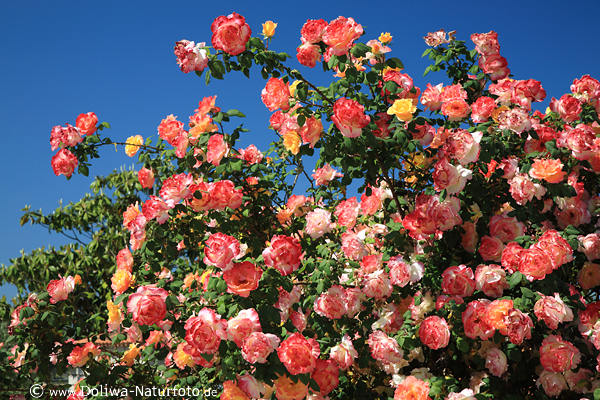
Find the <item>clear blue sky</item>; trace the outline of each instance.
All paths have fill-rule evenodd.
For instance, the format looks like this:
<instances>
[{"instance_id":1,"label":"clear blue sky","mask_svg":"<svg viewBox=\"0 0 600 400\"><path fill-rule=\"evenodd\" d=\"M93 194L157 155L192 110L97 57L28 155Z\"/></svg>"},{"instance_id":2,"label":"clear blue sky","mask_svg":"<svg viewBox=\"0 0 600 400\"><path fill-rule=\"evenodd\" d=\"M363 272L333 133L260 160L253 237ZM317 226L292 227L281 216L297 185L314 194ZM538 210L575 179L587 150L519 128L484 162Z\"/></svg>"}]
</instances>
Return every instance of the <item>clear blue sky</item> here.
<instances>
[{"instance_id":1,"label":"clear blue sky","mask_svg":"<svg viewBox=\"0 0 600 400\"><path fill-rule=\"evenodd\" d=\"M68 182L63 176L55 177L50 166L49 130L56 124L73 123L80 112L95 111L100 119L111 123L110 135L121 140L131 135L156 136L156 126L164 116L173 113L185 121L202 97L217 94L217 102L223 109L236 108L247 114L246 125L253 131L242 138L242 145L254 143L263 150L274 136L267 128L269 113L259 99L264 82L255 74L251 81L240 75L230 77L224 82L214 80L208 88L200 78L179 72L172 49L175 41L182 39L211 42L210 24L215 17L235 11L245 16L254 33L261 33L261 22L270 19L279 24L271 47L294 55L303 23L309 18L333 19L340 15L355 18L365 29L364 41L375 38L383 31L391 31L393 55L401 59L419 87L424 87L426 82L421 76L428 60L419 58L426 47L422 38L428 31L456 29L458 39L467 40L472 32L498 31L502 54L517 79L533 78L541 81L550 98L568 92L572 80L587 73L600 80L600 58L596 27L600 4L596 1L513 1L493 2L427 1L400 2L310 1L292 2L228 1L212 2L104 1L100 2L34 1L2 2L0 9L0 90L0 118L4 143L1 161L3 181L0 212L0 263L6 263L20 251L65 242L62 238L37 227L19 227L20 209L27 204L50 212L61 198L65 202L78 200L88 189L91 179L76 175ZM133 162L121 152L106 149L101 160L92 167L90 175L103 174L121 165ZM428 81L436 85L441 77L429 74ZM11 288L0 288L0 295L15 293ZM313 77L324 82L322 74L306 73Z\"/></svg>"}]
</instances>

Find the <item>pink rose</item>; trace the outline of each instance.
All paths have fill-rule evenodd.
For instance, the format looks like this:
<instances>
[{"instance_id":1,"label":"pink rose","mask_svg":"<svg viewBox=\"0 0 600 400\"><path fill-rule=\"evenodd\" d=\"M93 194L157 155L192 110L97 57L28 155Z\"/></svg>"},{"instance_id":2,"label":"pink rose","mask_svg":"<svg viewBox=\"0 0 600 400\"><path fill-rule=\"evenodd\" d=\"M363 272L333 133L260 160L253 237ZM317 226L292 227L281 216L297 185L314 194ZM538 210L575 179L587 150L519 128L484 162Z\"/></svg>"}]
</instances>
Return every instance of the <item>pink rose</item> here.
<instances>
[{"instance_id":1,"label":"pink rose","mask_svg":"<svg viewBox=\"0 0 600 400\"><path fill-rule=\"evenodd\" d=\"M501 261L502 253L504 246L501 240L496 237L488 236L487 235L482 237L479 249L479 253L484 261L492 261L499 262Z\"/></svg>"},{"instance_id":2,"label":"pink rose","mask_svg":"<svg viewBox=\"0 0 600 400\"><path fill-rule=\"evenodd\" d=\"M325 44L330 48L333 55L340 56L345 54L349 51L353 44L354 40L358 39L363 33L363 29L361 25L356 23L353 18L345 18L341 16L330 22L323 32L322 39Z\"/></svg>"},{"instance_id":3,"label":"pink rose","mask_svg":"<svg viewBox=\"0 0 600 400\"><path fill-rule=\"evenodd\" d=\"M549 106L552 112L557 112L564 121L569 123L577 120L582 110L581 102L577 99L571 95L565 94L558 100L554 98L551 101Z\"/></svg>"},{"instance_id":4,"label":"pink rose","mask_svg":"<svg viewBox=\"0 0 600 400\"><path fill-rule=\"evenodd\" d=\"M299 63L303 65L311 68L315 67L317 62L321 60L321 55L320 51L319 46L309 43L304 43L297 48L297 54L296 56Z\"/></svg>"},{"instance_id":5,"label":"pink rose","mask_svg":"<svg viewBox=\"0 0 600 400\"><path fill-rule=\"evenodd\" d=\"M145 168L141 168L138 172L138 179L142 187L147 189L152 187L155 179L153 171L144 167Z\"/></svg>"},{"instance_id":6,"label":"pink rose","mask_svg":"<svg viewBox=\"0 0 600 400\"><path fill-rule=\"evenodd\" d=\"M486 358L485 365L492 375L500 377L506 372L508 368L506 355L500 349L496 347L491 347L486 353Z\"/></svg>"},{"instance_id":7,"label":"pink rose","mask_svg":"<svg viewBox=\"0 0 600 400\"><path fill-rule=\"evenodd\" d=\"M365 115L364 106L354 100L342 97L335 102L333 109L333 113L332 120L343 135L350 138L354 138L360 136L362 133L362 129L368 125L370 121L370 116Z\"/></svg>"},{"instance_id":8,"label":"pink rose","mask_svg":"<svg viewBox=\"0 0 600 400\"><path fill-rule=\"evenodd\" d=\"M475 289L476 284L474 279L474 275L472 269L464 265L448 267L442 274L442 289L445 294L452 296L468 297L472 295Z\"/></svg>"},{"instance_id":9,"label":"pink rose","mask_svg":"<svg viewBox=\"0 0 600 400\"><path fill-rule=\"evenodd\" d=\"M261 93L261 98L263 102L271 112L277 109L288 110L289 108L289 100L291 96L289 88L289 84L285 83L282 79L271 77L267 82L265 87Z\"/></svg>"},{"instance_id":10,"label":"pink rose","mask_svg":"<svg viewBox=\"0 0 600 400\"><path fill-rule=\"evenodd\" d=\"M127 311L132 314L132 319L140 325L151 325L159 322L165 318L166 314L166 305L165 301L169 293L164 289L156 287L156 285L147 285L145 286L140 286L134 294L130 295L127 304Z\"/></svg>"},{"instance_id":11,"label":"pink rose","mask_svg":"<svg viewBox=\"0 0 600 400\"><path fill-rule=\"evenodd\" d=\"M476 46L476 51L481 55L491 55L499 53L500 47L498 40L498 35L496 31L491 31L487 33L475 33L471 35L471 39Z\"/></svg>"},{"instance_id":12,"label":"pink rose","mask_svg":"<svg viewBox=\"0 0 600 400\"><path fill-rule=\"evenodd\" d=\"M301 39L303 43L309 43L313 44L322 41L322 37L324 32L328 25L326 21L322 19L316 20L312 20L308 19L305 23L301 29Z\"/></svg>"},{"instance_id":13,"label":"pink rose","mask_svg":"<svg viewBox=\"0 0 600 400\"><path fill-rule=\"evenodd\" d=\"M344 288L338 285L334 285L324 293L319 296L315 301L314 306L314 311L320 315L330 319L340 319L346 312L346 306L345 302L346 298L346 294Z\"/></svg>"},{"instance_id":14,"label":"pink rose","mask_svg":"<svg viewBox=\"0 0 600 400\"><path fill-rule=\"evenodd\" d=\"M312 178L315 179L315 185L327 185L329 182L338 177L342 177L344 175L331 167L330 164L326 164L322 167L316 169L312 175Z\"/></svg>"},{"instance_id":15,"label":"pink rose","mask_svg":"<svg viewBox=\"0 0 600 400\"><path fill-rule=\"evenodd\" d=\"M547 396L555 397L559 396L562 391L568 389L567 383L563 375L559 373L555 373L545 370L543 370L538 379L537 384L539 386L541 385L545 392Z\"/></svg>"},{"instance_id":16,"label":"pink rose","mask_svg":"<svg viewBox=\"0 0 600 400\"><path fill-rule=\"evenodd\" d=\"M315 370L316 365L316 361L320 353L319 344L313 339L307 339L301 334L296 332L282 342L277 350L279 358L291 375L309 373Z\"/></svg>"},{"instance_id":17,"label":"pink rose","mask_svg":"<svg viewBox=\"0 0 600 400\"><path fill-rule=\"evenodd\" d=\"M260 332L253 332L246 337L242 345L242 355L244 359L251 364L258 363L263 364L267 362L267 357L278 347L280 340L276 335Z\"/></svg>"},{"instance_id":18,"label":"pink rose","mask_svg":"<svg viewBox=\"0 0 600 400\"><path fill-rule=\"evenodd\" d=\"M205 243L204 252L205 256L203 262L207 265L213 265L225 271L233 267L233 261L242 257L245 253L237 239L231 236L218 232L210 235Z\"/></svg>"},{"instance_id":19,"label":"pink rose","mask_svg":"<svg viewBox=\"0 0 600 400\"><path fill-rule=\"evenodd\" d=\"M64 175L68 178L70 178L78 164L78 160L72 152L67 149L62 148L52 157L51 161L51 165L54 172L56 176L60 175Z\"/></svg>"},{"instance_id":20,"label":"pink rose","mask_svg":"<svg viewBox=\"0 0 600 400\"><path fill-rule=\"evenodd\" d=\"M481 96L472 104L471 117L474 123L480 123L487 122L496 107L496 102L492 98L485 96Z\"/></svg>"},{"instance_id":21,"label":"pink rose","mask_svg":"<svg viewBox=\"0 0 600 400\"><path fill-rule=\"evenodd\" d=\"M333 360L327 360L317 359L315 369L311 374L311 378L316 381L319 387L321 395L325 396L338 386L339 382L339 369L337 363Z\"/></svg>"},{"instance_id":22,"label":"pink rose","mask_svg":"<svg viewBox=\"0 0 600 400\"><path fill-rule=\"evenodd\" d=\"M96 132L96 126L98 123L98 119L97 115L93 112L86 112L88 113L83 113L78 116L76 120L76 126L81 134L82 135L91 135Z\"/></svg>"},{"instance_id":23,"label":"pink rose","mask_svg":"<svg viewBox=\"0 0 600 400\"><path fill-rule=\"evenodd\" d=\"M186 332L185 337L187 343L185 350L189 355L213 354L217 352L221 341L227 337L227 321L223 320L220 315L216 314L213 310L206 307L199 311L197 316L190 317L186 322L184 327Z\"/></svg>"},{"instance_id":24,"label":"pink rose","mask_svg":"<svg viewBox=\"0 0 600 400\"><path fill-rule=\"evenodd\" d=\"M331 214L329 211L319 208L309 212L306 216L306 226L305 231L312 239L316 239L331 231L335 225L331 222Z\"/></svg>"},{"instance_id":25,"label":"pink rose","mask_svg":"<svg viewBox=\"0 0 600 400\"><path fill-rule=\"evenodd\" d=\"M581 358L579 350L574 345L567 341L564 341L560 336L554 335L550 335L544 339L540 348L540 361L545 370L558 373L573 369L579 364Z\"/></svg>"},{"instance_id":26,"label":"pink rose","mask_svg":"<svg viewBox=\"0 0 600 400\"><path fill-rule=\"evenodd\" d=\"M359 205L355 196L346 200L341 201L336 207L334 214L337 219L337 223L342 226L349 228L351 228L355 225L359 212Z\"/></svg>"},{"instance_id":27,"label":"pink rose","mask_svg":"<svg viewBox=\"0 0 600 400\"><path fill-rule=\"evenodd\" d=\"M421 98L421 102L425 107L431 111L437 111L441 109L442 105L442 96L443 84L439 84L433 87L429 82L426 88L423 92Z\"/></svg>"},{"instance_id":28,"label":"pink rose","mask_svg":"<svg viewBox=\"0 0 600 400\"><path fill-rule=\"evenodd\" d=\"M355 359L358 357L358 353L354 348L352 341L348 335L344 335L341 342L335 346L331 348L330 353L330 358L336 362L340 369L346 370L353 364Z\"/></svg>"},{"instance_id":29,"label":"pink rose","mask_svg":"<svg viewBox=\"0 0 600 400\"><path fill-rule=\"evenodd\" d=\"M487 340L493 336L495 329L486 321L487 307L490 303L490 301L486 299L472 301L468 303L465 310L462 314L462 318L465 335L470 338L473 339L479 338L483 340Z\"/></svg>"},{"instance_id":30,"label":"pink rose","mask_svg":"<svg viewBox=\"0 0 600 400\"><path fill-rule=\"evenodd\" d=\"M589 261L600 259L600 235L597 233L592 233L585 236L581 236L578 238L580 243L579 250L583 252Z\"/></svg>"},{"instance_id":31,"label":"pink rose","mask_svg":"<svg viewBox=\"0 0 600 400\"><path fill-rule=\"evenodd\" d=\"M262 254L266 266L276 268L283 276L288 275L298 269L301 263L303 257L302 248L299 241L297 239L283 235L275 235L271 240L270 246L263 250Z\"/></svg>"},{"instance_id":32,"label":"pink rose","mask_svg":"<svg viewBox=\"0 0 600 400\"><path fill-rule=\"evenodd\" d=\"M476 268L475 277L477 290L483 291L486 296L497 298L497 297L501 297L504 290L510 288L506 279L506 272L500 266L491 264L487 265L482 264Z\"/></svg>"},{"instance_id":33,"label":"pink rose","mask_svg":"<svg viewBox=\"0 0 600 400\"><path fill-rule=\"evenodd\" d=\"M524 235L525 231L525 225L514 217L510 217L505 214L498 215L494 215L490 220L489 225L490 235L500 239L504 244L512 241L518 237Z\"/></svg>"},{"instance_id":34,"label":"pink rose","mask_svg":"<svg viewBox=\"0 0 600 400\"><path fill-rule=\"evenodd\" d=\"M372 356L375 360L383 362L384 364L391 363L399 363L403 358L403 352L400 348L397 341L386 334L382 331L377 330L371 333L368 338L367 343L369 346Z\"/></svg>"},{"instance_id":35,"label":"pink rose","mask_svg":"<svg viewBox=\"0 0 600 400\"><path fill-rule=\"evenodd\" d=\"M541 295L543 296L534 304L534 313L538 319L543 320L549 328L554 330L557 329L559 324L563 322L572 321L573 319L573 314L570 308L564 304L558 293L555 293L554 297Z\"/></svg>"},{"instance_id":36,"label":"pink rose","mask_svg":"<svg viewBox=\"0 0 600 400\"><path fill-rule=\"evenodd\" d=\"M258 314L254 308L242 310L235 317L230 319L227 323L227 334L228 340L233 340L240 348L245 340L252 332L261 332L261 327Z\"/></svg>"},{"instance_id":37,"label":"pink rose","mask_svg":"<svg viewBox=\"0 0 600 400\"><path fill-rule=\"evenodd\" d=\"M443 318L436 316L429 316L421 324L419 330L419 338L424 345L435 350L446 347L448 345L450 337L450 331L447 322Z\"/></svg>"},{"instance_id":38,"label":"pink rose","mask_svg":"<svg viewBox=\"0 0 600 400\"><path fill-rule=\"evenodd\" d=\"M74 127L67 123L65 127L60 126L56 126L52 128L50 142L52 151L64 147L71 147L75 146L83 141L82 134L78 127Z\"/></svg>"},{"instance_id":39,"label":"pink rose","mask_svg":"<svg viewBox=\"0 0 600 400\"><path fill-rule=\"evenodd\" d=\"M195 42L186 40L177 41L174 48L174 53L177 58L177 62L182 72L187 73L194 71L202 72L208 65L209 58L205 47L205 43L200 43L196 44Z\"/></svg>"},{"instance_id":40,"label":"pink rose","mask_svg":"<svg viewBox=\"0 0 600 400\"><path fill-rule=\"evenodd\" d=\"M250 38L251 34L251 30L244 17L234 12L227 16L220 16L215 19L211 25L211 30L213 34L211 41L215 50L221 50L231 55L238 55L245 51L246 44Z\"/></svg>"},{"instance_id":41,"label":"pink rose","mask_svg":"<svg viewBox=\"0 0 600 400\"><path fill-rule=\"evenodd\" d=\"M219 134L214 134L209 137L207 148L207 161L216 166L219 166L222 158L226 156L229 150L228 144L224 141L223 135Z\"/></svg>"},{"instance_id":42,"label":"pink rose","mask_svg":"<svg viewBox=\"0 0 600 400\"><path fill-rule=\"evenodd\" d=\"M506 78L510 74L510 70L507 66L507 60L503 57L498 54L490 54L492 55L481 56L479 60L479 65L483 72L489 75L492 81L500 80Z\"/></svg>"}]
</instances>

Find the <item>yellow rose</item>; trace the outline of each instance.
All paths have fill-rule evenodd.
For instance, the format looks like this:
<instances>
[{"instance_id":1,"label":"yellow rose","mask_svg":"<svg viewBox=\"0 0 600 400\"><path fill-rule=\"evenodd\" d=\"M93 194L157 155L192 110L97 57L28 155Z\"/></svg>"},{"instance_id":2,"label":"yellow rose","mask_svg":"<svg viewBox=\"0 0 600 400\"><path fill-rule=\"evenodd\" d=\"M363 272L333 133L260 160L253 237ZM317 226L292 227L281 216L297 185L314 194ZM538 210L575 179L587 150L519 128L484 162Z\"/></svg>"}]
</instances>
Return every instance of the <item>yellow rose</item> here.
<instances>
[{"instance_id":1,"label":"yellow rose","mask_svg":"<svg viewBox=\"0 0 600 400\"><path fill-rule=\"evenodd\" d=\"M262 33L265 38L270 38L274 36L276 27L277 27L277 24L270 20L269 20L262 24L263 29Z\"/></svg>"},{"instance_id":2,"label":"yellow rose","mask_svg":"<svg viewBox=\"0 0 600 400\"><path fill-rule=\"evenodd\" d=\"M283 136L283 143L284 147L294 155L298 154L301 142L301 137L297 132L293 131L287 131Z\"/></svg>"},{"instance_id":3,"label":"yellow rose","mask_svg":"<svg viewBox=\"0 0 600 400\"><path fill-rule=\"evenodd\" d=\"M412 99L399 99L394 101L393 105L387 110L387 114L391 115L395 115L400 121L408 121L412 119L413 114L416 110L416 106L413 103Z\"/></svg>"},{"instance_id":4,"label":"yellow rose","mask_svg":"<svg viewBox=\"0 0 600 400\"><path fill-rule=\"evenodd\" d=\"M378 39L382 44L386 44L392 41L392 35L388 32L384 32L386 33L381 33L381 34Z\"/></svg>"},{"instance_id":5,"label":"yellow rose","mask_svg":"<svg viewBox=\"0 0 600 400\"><path fill-rule=\"evenodd\" d=\"M143 138L140 134L135 136L130 136L126 141L125 152L129 157L133 157L138 151L139 150L139 146L143 144Z\"/></svg>"}]
</instances>

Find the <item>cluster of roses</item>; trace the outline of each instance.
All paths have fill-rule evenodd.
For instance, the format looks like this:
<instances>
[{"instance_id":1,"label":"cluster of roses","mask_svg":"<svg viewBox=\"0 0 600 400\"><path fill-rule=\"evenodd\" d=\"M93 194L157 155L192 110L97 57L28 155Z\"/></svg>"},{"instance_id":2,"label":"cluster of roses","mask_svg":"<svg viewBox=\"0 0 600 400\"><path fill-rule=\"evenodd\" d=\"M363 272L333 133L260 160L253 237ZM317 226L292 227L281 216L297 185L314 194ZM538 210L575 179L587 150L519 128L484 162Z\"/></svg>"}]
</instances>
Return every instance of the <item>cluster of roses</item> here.
<instances>
[{"instance_id":1,"label":"cluster of roses","mask_svg":"<svg viewBox=\"0 0 600 400\"><path fill-rule=\"evenodd\" d=\"M448 348L452 334L461 335L452 325L451 316L426 315L466 302L461 317L465 337L480 340L477 354L484 359L487 372L498 377L507 377L509 364L503 343L491 340L497 331L517 347L532 338L533 319L514 299L500 298L510 286L507 279L518 271L531 282L541 280L576 258L573 249L548 218L542 225L536 241L527 248L518 243L532 227L508 213L515 209L507 203L500 207L485 228L476 203L471 207L476 217L464 222L464 189L475 173L506 185L516 204L522 207L535 198L543 203L542 215L553 210L559 228L589 225L600 199L586 191L580 174L584 171L600 172L599 124L578 123L585 107L600 111L600 82L586 75L574 81L570 93L551 101L549 113L530 116L532 102L542 101L547 95L538 80L509 80L506 60L500 56L496 32L472 35L481 68L492 81L488 96L479 96L471 105L462 84L427 86L421 97L410 76L390 67L382 72L383 81L394 81L402 90L393 95L380 87L391 108L369 116L360 102L343 96L332 103L331 121L344 137L356 138L367 132L381 138L389 137L392 117L408 123L415 113L419 95L422 106L455 122L470 118L476 124L492 121L486 133L421 124L411 131L413 138L436 153L425 165L433 164L433 190L447 193L442 201L438 195L419 193L410 211L390 215L416 243L411 258L396 255L384 261L383 237L388 233L388 226L379 223L384 200L393 196L385 183L369 188L370 193L326 205L305 196L293 195L276 216L285 229L293 218L305 218L303 231L273 236L262 252L263 267L276 269L285 278L299 269L304 259L302 240L326 240L339 234L340 248L331 258L358 261L358 269L345 260L345 271L331 287L316 296L312 310L302 311L297 304L304 293L298 284L289 292L279 287L279 300L272 306L280 312L282 324L289 318L297 331L285 338L263 332L257 310L247 307L228 320L206 306L185 321L185 337L180 340L171 336L166 304L167 291L152 284L142 285L128 298L127 311L135 323L126 331L133 346L128 353L127 364L139 350L134 344L143 340L139 325L157 325L146 343L165 343L171 350L164 363L173 363L179 368L216 365L219 346L223 340L234 341L248 364L263 364L274 351L290 375L309 374L321 390L310 398L320 399L339 385L339 373L352 367L358 354L352 341L364 335L372 357L388 375L396 388L394 400L429 399L431 373L416 368L406 377L401 370L414 361L423 362L423 350L418 346L407 355L392 335L401 331L406 310L423 346L433 350ZM123 224L131 233L131 250L139 250L145 239L145 224L154 218L160 225L169 218L169 211L182 201L196 212L242 208L242 192L229 180L210 182L182 173L164 180L158 196L151 196L142 207L131 205L124 214ZM258 287L264 268L244 259L248 248L236 238L219 231L207 234L202 244L204 275L187 274L183 287L191 291L194 281L205 291L209 276L222 276L229 292L245 298ZM579 348L556 333L546 336L538 349L542 371L537 382L552 397L567 389L583 393L600 383L589 384L593 371L578 367L582 359ZM315 145L323 133L322 119L308 117L300 127L294 98L295 84L272 76L261 93L262 101L272 113L270 124L283 138L283 145L295 155L302 144ZM461 243L465 251L493 264L479 264L474 268L458 262L443 270L440 294L425 289L396 302L389 301L395 290L419 283L425 275L425 266L415 256L425 256L423 249L460 224L463 231ZM202 134L210 133L205 155L208 162L217 166L231 151L209 115L217 110L214 97L204 99L190 120L189 131L173 116L166 117L158 127L159 136L175 147L177 157L182 158ZM324 58L347 55L363 28L351 18L338 17L335 21L310 20L302 27L298 61L312 68L321 58L322 44L326 46ZM368 301L373 301L376 321L354 337L345 334L324 359L317 339L303 336L311 311L330 320L354 319ZM270 387L247 373L225 383L222 398L269 398L273 390L279 400L303 399L309 394L309 385L283 374ZM523 152L536 153L530 166L516 156L489 162L486 174L471 165L479 161L483 135L503 132L528 133ZM235 13L217 18L211 26L213 47L234 56L243 53L251 32L243 17ZM573 312L557 292L552 296L539 293L532 313L551 330L574 320ZM600 259L600 235L596 232L579 237L581 251L589 260L578 273L578 285L585 290L600 285L600 265L591 262ZM175 52L183 72L202 71L208 63L208 53L190 41L177 42ZM578 316L579 331L596 349L600 349L600 302L584 304L585 308ZM112 287L116 294L124 293L133 283L131 252L126 248L119 253ZM567 173L562 159L552 158L546 147L549 143L568 150L578 164ZM547 186L565 181L577 192L573 197L547 198ZM77 145L69 126L53 131L53 147ZM316 185L325 185L341 175L327 163L313 173ZM109 331L119 330L124 317L123 309L109 301ZM253 145L235 154L250 164L262 161L262 155ZM389 39L370 42L370 63L377 63ZM459 393L448 393L448 400L475 398L481 383ZM82 365L95 351L87 344L72 365ZM152 187L154 178L148 169L139 175L143 188ZM433 46L452 41L439 33L427 35ZM69 294L59 291L51 297L59 301ZM193 154L204 156L204 150L196 147ZM158 277L168 277L171 273L165 269ZM487 297L472 298L477 290ZM183 303L186 298L182 292L177 298ZM578 294L573 285L570 294Z\"/></svg>"},{"instance_id":2,"label":"cluster of roses","mask_svg":"<svg viewBox=\"0 0 600 400\"><path fill-rule=\"evenodd\" d=\"M261 93L261 98L266 107L271 111L275 111L270 118L270 125L283 139L283 143L286 149L297 155L302 144L308 144L312 149L318 141L323 131L323 126L320 119L313 117L307 118L301 127L298 122L298 117L294 112L300 105L295 105L290 108L290 103L293 98L297 82L291 85L282 79L271 77L267 82L265 87Z\"/></svg>"},{"instance_id":3,"label":"cluster of roses","mask_svg":"<svg viewBox=\"0 0 600 400\"><path fill-rule=\"evenodd\" d=\"M297 48L297 59L303 65L310 67L315 67L316 63L321 60L321 49L318 43L324 43L327 47L324 56L327 61L333 55L337 56L346 55L352 47L355 40L359 38L363 33L363 29L361 25L355 22L353 18L346 18L341 16L327 23L324 19L312 20L308 20L303 26L301 30L301 40L302 44Z\"/></svg>"},{"instance_id":4,"label":"cluster of roses","mask_svg":"<svg viewBox=\"0 0 600 400\"><path fill-rule=\"evenodd\" d=\"M52 151L61 148L52 158L51 165L56 176L62 174L70 178L78 164L78 159L67 147L73 147L82 142L85 135L91 135L96 132L98 121L96 114L92 112L89 112L84 114L80 114L76 120L76 127L69 124L62 126L56 126L52 128L50 142Z\"/></svg>"}]
</instances>

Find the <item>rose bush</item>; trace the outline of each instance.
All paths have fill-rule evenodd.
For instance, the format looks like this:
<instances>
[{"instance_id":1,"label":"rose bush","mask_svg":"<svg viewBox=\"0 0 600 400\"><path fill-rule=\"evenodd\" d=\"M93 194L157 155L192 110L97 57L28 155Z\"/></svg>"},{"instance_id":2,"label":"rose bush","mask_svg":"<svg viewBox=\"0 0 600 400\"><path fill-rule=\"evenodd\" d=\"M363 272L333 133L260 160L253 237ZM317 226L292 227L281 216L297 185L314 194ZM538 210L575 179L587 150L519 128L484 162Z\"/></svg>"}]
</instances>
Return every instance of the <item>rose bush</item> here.
<instances>
[{"instance_id":1,"label":"rose bush","mask_svg":"<svg viewBox=\"0 0 600 400\"><path fill-rule=\"evenodd\" d=\"M26 287L19 272L52 263L15 309L5 311L9 333L0 349L10 361L4 379L23 383L48 382L51 374L80 366L86 375L78 386L104 384L125 387L136 383L169 387L218 387L223 399L363 399L526 399L600 397L599 219L600 211L600 82L587 75L573 81L571 92L552 99L545 113L531 108L547 96L539 81L510 79L509 61L501 56L497 32L472 34L473 49L452 32L437 31L424 37L432 63L425 72L445 71L447 78L418 89L398 58L388 57L392 37L385 33L362 44L363 27L352 18L310 20L301 28L297 59L308 68L321 61L325 72L334 75L329 86L317 86L286 64L289 55L267 49L278 25L269 20L263 27L264 40L254 36L245 18L236 13L217 17L211 26L213 48L184 39L175 43L175 56L182 71L205 75L206 82L257 67L266 83L257 96L272 114L268 124L277 136L269 150L235 146L245 128L226 125L244 114L237 110L221 111L214 97L203 98L186 124L170 114L157 124L157 141L136 136L121 144L108 138L95 113L80 114L74 125L58 126L51 130L52 167L56 175L86 174L101 145L123 145L128 156L138 156L139 172L124 172L94 183L95 194L106 185L120 189L113 197L93 197L96 223L78 219L81 213L59 211L49 216L28 211L23 219L58 229L92 233L92 241L56 253L24 258L2 271L2 280ZM318 155L312 176L307 172L306 159ZM72 207L89 210L87 202Z\"/></svg>"}]
</instances>

